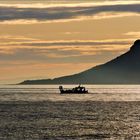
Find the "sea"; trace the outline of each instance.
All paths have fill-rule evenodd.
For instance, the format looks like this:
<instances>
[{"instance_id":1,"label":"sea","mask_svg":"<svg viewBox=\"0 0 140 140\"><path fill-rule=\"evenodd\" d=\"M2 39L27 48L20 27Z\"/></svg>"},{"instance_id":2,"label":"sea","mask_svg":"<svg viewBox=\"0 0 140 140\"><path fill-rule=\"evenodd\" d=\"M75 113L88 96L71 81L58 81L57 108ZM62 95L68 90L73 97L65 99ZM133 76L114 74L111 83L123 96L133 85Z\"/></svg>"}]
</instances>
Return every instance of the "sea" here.
<instances>
[{"instance_id":1,"label":"sea","mask_svg":"<svg viewBox=\"0 0 140 140\"><path fill-rule=\"evenodd\" d=\"M89 94L65 94L61 95L58 89L59 85L1 85L0 88L0 140L140 140L140 85L83 85L89 90ZM72 88L78 85L63 85L64 88Z\"/></svg>"},{"instance_id":2,"label":"sea","mask_svg":"<svg viewBox=\"0 0 140 140\"><path fill-rule=\"evenodd\" d=\"M46 100L51 101L140 101L140 85L84 85L89 92L88 94L71 94L61 95L59 89L59 85L1 85L0 88L0 101L48 101ZM72 88L79 85L65 85L62 87L67 88Z\"/></svg>"}]
</instances>

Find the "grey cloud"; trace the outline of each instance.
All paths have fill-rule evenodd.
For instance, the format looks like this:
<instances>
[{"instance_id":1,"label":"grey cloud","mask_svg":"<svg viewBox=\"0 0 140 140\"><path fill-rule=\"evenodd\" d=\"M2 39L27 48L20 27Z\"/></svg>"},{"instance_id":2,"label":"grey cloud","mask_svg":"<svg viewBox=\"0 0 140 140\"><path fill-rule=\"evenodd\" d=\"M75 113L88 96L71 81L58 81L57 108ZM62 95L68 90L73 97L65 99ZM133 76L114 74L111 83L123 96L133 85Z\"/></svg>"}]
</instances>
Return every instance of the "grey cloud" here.
<instances>
[{"instance_id":1,"label":"grey cloud","mask_svg":"<svg viewBox=\"0 0 140 140\"><path fill-rule=\"evenodd\" d=\"M75 18L79 16L90 16L98 14L102 12L129 12L140 13L140 4L128 4L124 5L109 5L93 7L94 6L82 7L79 6L75 7L58 7L40 8L24 8L4 7L0 7L0 21L15 20L21 20L19 19L28 20L32 19L39 20L55 20L66 19L70 19Z\"/></svg>"},{"instance_id":2,"label":"grey cloud","mask_svg":"<svg viewBox=\"0 0 140 140\"><path fill-rule=\"evenodd\" d=\"M99 63L102 59L107 60L109 60L109 58L113 58L113 57L118 55L121 52L118 50L113 50L107 51L102 48L102 47L98 50L89 50L87 49L88 54L83 54L83 51L81 50L74 50L70 49L68 50L56 48L50 49L46 47L47 48L38 48L34 47L32 48L16 48L12 50L12 53L8 53L10 54L0 52L0 57L1 61L12 61L16 60L33 61L41 61L53 63L62 62L70 63L71 62L94 62Z\"/></svg>"},{"instance_id":3,"label":"grey cloud","mask_svg":"<svg viewBox=\"0 0 140 140\"><path fill-rule=\"evenodd\" d=\"M61 60L65 58L65 60L77 59L78 61L79 57L81 59L87 57L92 56L92 57L100 54L104 54L103 55L108 52L111 54L118 53L127 49L127 45L131 44L131 40L130 42L127 40L119 40L121 41L116 40L108 41L109 40L99 41L84 41L80 40L78 41L74 41L68 42L64 41L46 42L37 42L39 41L31 42L33 41L27 42L21 42L17 44L16 43L18 42L12 43L14 44L5 44L6 47L4 48L3 44L1 44L2 48L0 46L0 59L3 60L28 60L38 60L45 61L43 60L56 61ZM20 47L20 48L18 47L19 45Z\"/></svg>"},{"instance_id":4,"label":"grey cloud","mask_svg":"<svg viewBox=\"0 0 140 140\"><path fill-rule=\"evenodd\" d=\"M31 43L23 44L23 45L38 46L82 46L97 45L126 45L129 43L127 42L97 42L96 41L94 42L95 41L91 42L86 41L88 42L84 41L86 42L56 42L52 43L54 42L50 43Z\"/></svg>"},{"instance_id":5,"label":"grey cloud","mask_svg":"<svg viewBox=\"0 0 140 140\"><path fill-rule=\"evenodd\" d=\"M74 47L79 46L89 46L93 45L91 46L106 45L126 45L131 44L131 41L115 41L117 40L113 41L103 41L105 42L101 41L103 42L97 41L84 41L80 40L82 41L78 40L80 41L73 41L65 42L67 41L62 41L54 42L56 41L52 42L36 42L38 41L34 42L30 41L32 42L23 42L19 43L18 41L18 44L14 43L7 44L5 43L6 46L17 46L15 45L28 46L41 47L54 46L66 46L64 47L72 46L76 46Z\"/></svg>"}]
</instances>

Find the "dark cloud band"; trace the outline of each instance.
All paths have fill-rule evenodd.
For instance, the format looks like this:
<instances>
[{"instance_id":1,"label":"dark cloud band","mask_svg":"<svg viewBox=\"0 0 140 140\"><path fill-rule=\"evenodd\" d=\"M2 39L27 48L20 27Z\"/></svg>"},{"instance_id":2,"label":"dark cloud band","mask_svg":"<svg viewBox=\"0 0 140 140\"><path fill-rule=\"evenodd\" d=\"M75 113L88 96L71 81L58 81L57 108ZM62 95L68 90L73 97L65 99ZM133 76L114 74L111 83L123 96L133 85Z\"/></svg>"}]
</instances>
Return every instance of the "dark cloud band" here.
<instances>
[{"instance_id":1,"label":"dark cloud band","mask_svg":"<svg viewBox=\"0 0 140 140\"><path fill-rule=\"evenodd\" d=\"M57 7L39 8L27 8L9 7L0 7L0 19L1 23L2 21L21 20L31 20L33 19L39 21L47 21L71 19L83 16L93 16L97 14L99 14L103 12L125 12L140 13L140 4L127 4L123 5L114 5L96 6L97 7L92 6L80 7L81 6L73 7Z\"/></svg>"}]
</instances>

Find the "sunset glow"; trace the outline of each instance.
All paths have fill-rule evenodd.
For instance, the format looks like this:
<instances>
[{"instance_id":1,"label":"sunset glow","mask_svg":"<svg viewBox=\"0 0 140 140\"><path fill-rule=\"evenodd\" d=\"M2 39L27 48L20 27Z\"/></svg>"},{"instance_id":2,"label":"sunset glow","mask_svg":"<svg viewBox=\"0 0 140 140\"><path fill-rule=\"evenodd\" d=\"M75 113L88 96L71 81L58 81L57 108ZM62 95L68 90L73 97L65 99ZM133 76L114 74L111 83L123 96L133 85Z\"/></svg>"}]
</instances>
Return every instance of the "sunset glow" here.
<instances>
[{"instance_id":1,"label":"sunset glow","mask_svg":"<svg viewBox=\"0 0 140 140\"><path fill-rule=\"evenodd\" d=\"M35 79L52 78L77 73L108 61L127 51L132 43L140 36L140 2L135 0L135 1L130 0L110 1L102 0L91 2L93 1L86 1L86 3L82 0L68 2L64 0L63 2L56 3L56 1L44 2L40 0L36 1L13 1L8 0L0 2L0 68L0 84L9 83L16 83L26 79Z\"/></svg>"}]
</instances>

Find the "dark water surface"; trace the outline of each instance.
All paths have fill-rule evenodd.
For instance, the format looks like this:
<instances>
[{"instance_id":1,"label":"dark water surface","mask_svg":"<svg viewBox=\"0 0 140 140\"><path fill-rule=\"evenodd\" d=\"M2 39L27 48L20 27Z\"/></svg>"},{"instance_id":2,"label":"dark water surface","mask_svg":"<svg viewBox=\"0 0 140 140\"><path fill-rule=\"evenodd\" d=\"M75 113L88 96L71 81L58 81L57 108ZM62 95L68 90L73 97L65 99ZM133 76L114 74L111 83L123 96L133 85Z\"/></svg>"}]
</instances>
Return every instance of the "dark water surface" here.
<instances>
[{"instance_id":1,"label":"dark water surface","mask_svg":"<svg viewBox=\"0 0 140 140\"><path fill-rule=\"evenodd\" d=\"M107 86L103 85L99 86L95 85L86 85L90 93L83 95L60 95L58 89L58 85L50 86L0 86L0 140L66 140L94 140L98 139L109 140L140 140L140 86L136 85L127 85L123 86L115 85L109 85ZM74 87L72 86L64 86L67 87Z\"/></svg>"},{"instance_id":2,"label":"dark water surface","mask_svg":"<svg viewBox=\"0 0 140 140\"><path fill-rule=\"evenodd\" d=\"M92 101L82 102L78 101L60 102L52 102L48 101L44 102L22 102L24 101L17 102L8 102L0 102L0 139L4 140L8 140L37 139L41 140L50 139L61 139L59 140L68 139L82 140L91 139L115 139L122 140L127 139L140 140L140 102L117 102L113 101L113 102Z\"/></svg>"}]
</instances>

